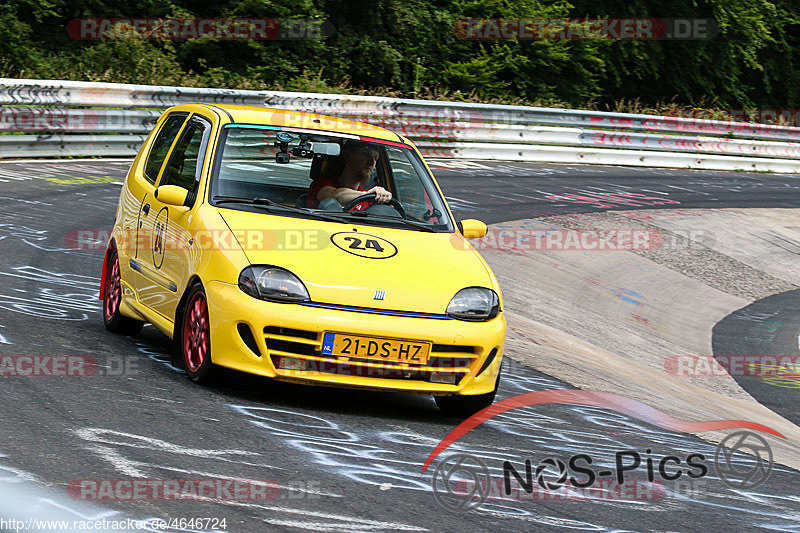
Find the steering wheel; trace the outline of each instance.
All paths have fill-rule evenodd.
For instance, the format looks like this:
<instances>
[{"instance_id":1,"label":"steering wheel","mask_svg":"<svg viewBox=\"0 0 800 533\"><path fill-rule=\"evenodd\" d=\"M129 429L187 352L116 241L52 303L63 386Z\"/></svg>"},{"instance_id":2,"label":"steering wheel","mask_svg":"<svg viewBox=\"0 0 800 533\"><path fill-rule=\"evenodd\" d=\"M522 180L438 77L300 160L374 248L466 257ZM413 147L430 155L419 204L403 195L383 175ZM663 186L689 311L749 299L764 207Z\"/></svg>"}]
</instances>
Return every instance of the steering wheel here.
<instances>
[{"instance_id":1,"label":"steering wheel","mask_svg":"<svg viewBox=\"0 0 800 533\"><path fill-rule=\"evenodd\" d=\"M345 212L349 212L357 205L365 201L375 200L377 196L376 193L367 193L352 200L343 208ZM393 197L386 205L393 207L401 216L402 218L406 219L407 215L402 205ZM377 204L381 206L385 204Z\"/></svg>"}]
</instances>

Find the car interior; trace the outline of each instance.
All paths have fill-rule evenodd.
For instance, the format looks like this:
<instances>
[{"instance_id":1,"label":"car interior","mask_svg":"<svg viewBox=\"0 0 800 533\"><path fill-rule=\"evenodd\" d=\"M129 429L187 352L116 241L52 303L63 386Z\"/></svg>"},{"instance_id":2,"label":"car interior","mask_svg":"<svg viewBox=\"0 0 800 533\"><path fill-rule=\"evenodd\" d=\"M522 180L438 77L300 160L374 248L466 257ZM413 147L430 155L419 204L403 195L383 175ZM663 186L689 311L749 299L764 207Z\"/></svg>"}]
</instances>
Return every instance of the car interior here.
<instances>
[{"instance_id":1,"label":"car interior","mask_svg":"<svg viewBox=\"0 0 800 533\"><path fill-rule=\"evenodd\" d=\"M289 164L263 164L263 156L259 156L260 161L255 161L251 154L245 159L237 159L223 162L225 178L219 181L215 195L221 195L248 198L264 197L284 205L305 208L310 186L313 180L323 175L338 176L344 168L344 161L341 156L335 156L316 154L311 159L293 158ZM378 177L384 173L380 160L370 179L370 183L385 182Z\"/></svg>"}]
</instances>

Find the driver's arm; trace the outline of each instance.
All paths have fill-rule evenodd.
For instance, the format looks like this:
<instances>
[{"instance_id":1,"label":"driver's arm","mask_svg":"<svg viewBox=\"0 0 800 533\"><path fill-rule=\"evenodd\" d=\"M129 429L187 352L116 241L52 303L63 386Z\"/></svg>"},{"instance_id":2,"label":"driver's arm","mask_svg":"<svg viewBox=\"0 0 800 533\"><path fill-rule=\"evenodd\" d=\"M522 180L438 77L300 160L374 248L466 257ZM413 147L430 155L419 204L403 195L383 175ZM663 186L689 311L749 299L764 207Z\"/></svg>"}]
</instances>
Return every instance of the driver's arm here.
<instances>
[{"instance_id":1,"label":"driver's arm","mask_svg":"<svg viewBox=\"0 0 800 533\"><path fill-rule=\"evenodd\" d=\"M345 205L354 199L369 193L370 192L377 192L373 190L367 191L359 191L345 187L341 188L336 188L329 186L321 188L317 195L317 203L327 198L335 198L340 204ZM390 200L391 195L387 192Z\"/></svg>"},{"instance_id":2,"label":"driver's arm","mask_svg":"<svg viewBox=\"0 0 800 533\"><path fill-rule=\"evenodd\" d=\"M343 206L347 205L351 200L368 193L365 191L360 191L352 189L346 187L342 188L335 188L331 186L326 186L321 188L317 195L317 202L318 204L327 198L334 198Z\"/></svg>"},{"instance_id":3,"label":"driver's arm","mask_svg":"<svg viewBox=\"0 0 800 533\"><path fill-rule=\"evenodd\" d=\"M383 204L388 203L392 198L392 194L381 186L377 186L365 191L360 191L348 188L340 188L335 190L334 197L340 204L345 205L356 198L368 194L372 193L376 194L376 203Z\"/></svg>"},{"instance_id":4,"label":"driver's arm","mask_svg":"<svg viewBox=\"0 0 800 533\"><path fill-rule=\"evenodd\" d=\"M374 187L366 191L359 191L346 187L340 188L336 188L329 186L321 188L317 195L317 203L327 198L334 198L343 206L358 197L371 193L376 193L376 203L386 203L391 200L392 194L385 189L379 186Z\"/></svg>"},{"instance_id":5,"label":"driver's arm","mask_svg":"<svg viewBox=\"0 0 800 533\"><path fill-rule=\"evenodd\" d=\"M336 198L337 189L331 186L323 186L318 192L316 196L317 204L323 200L327 198Z\"/></svg>"},{"instance_id":6,"label":"driver's arm","mask_svg":"<svg viewBox=\"0 0 800 533\"><path fill-rule=\"evenodd\" d=\"M334 189L333 197L343 206L347 205L351 201L367 193L364 191L359 191L346 187Z\"/></svg>"}]
</instances>

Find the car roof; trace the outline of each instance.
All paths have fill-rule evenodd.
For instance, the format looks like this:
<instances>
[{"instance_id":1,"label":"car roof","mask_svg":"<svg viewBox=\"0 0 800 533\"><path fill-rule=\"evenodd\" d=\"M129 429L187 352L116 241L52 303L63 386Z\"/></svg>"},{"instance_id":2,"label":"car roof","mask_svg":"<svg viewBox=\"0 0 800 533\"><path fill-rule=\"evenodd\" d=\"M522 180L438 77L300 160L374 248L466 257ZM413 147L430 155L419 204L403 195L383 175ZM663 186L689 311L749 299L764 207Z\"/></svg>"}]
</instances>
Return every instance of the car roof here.
<instances>
[{"instance_id":1,"label":"car roof","mask_svg":"<svg viewBox=\"0 0 800 533\"><path fill-rule=\"evenodd\" d=\"M318 114L272 108L252 106L225 104L206 104L204 105L225 111L235 123L272 125L313 130L332 131L396 142L405 143L403 138L390 130L369 124L352 120Z\"/></svg>"}]
</instances>

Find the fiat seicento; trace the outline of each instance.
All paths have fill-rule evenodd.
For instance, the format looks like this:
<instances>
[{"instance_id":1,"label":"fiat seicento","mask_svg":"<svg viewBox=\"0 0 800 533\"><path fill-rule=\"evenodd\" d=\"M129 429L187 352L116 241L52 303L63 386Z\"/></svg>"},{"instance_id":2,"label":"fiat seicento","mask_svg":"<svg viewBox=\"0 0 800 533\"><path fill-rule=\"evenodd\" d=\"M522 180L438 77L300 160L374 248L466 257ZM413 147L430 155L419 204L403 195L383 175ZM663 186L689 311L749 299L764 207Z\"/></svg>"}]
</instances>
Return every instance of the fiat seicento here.
<instances>
[{"instance_id":1,"label":"fiat seicento","mask_svg":"<svg viewBox=\"0 0 800 533\"><path fill-rule=\"evenodd\" d=\"M147 321L172 338L191 381L208 384L220 367L298 383L432 394L443 414L464 417L490 405L498 388L506 328L500 289L492 270L467 239L484 237L487 227L476 219L456 222L428 166L411 141L386 129L333 117L246 106L193 104L174 107L164 112L138 153L125 180L103 266L101 295L106 328L115 333L136 334Z\"/></svg>"}]
</instances>

